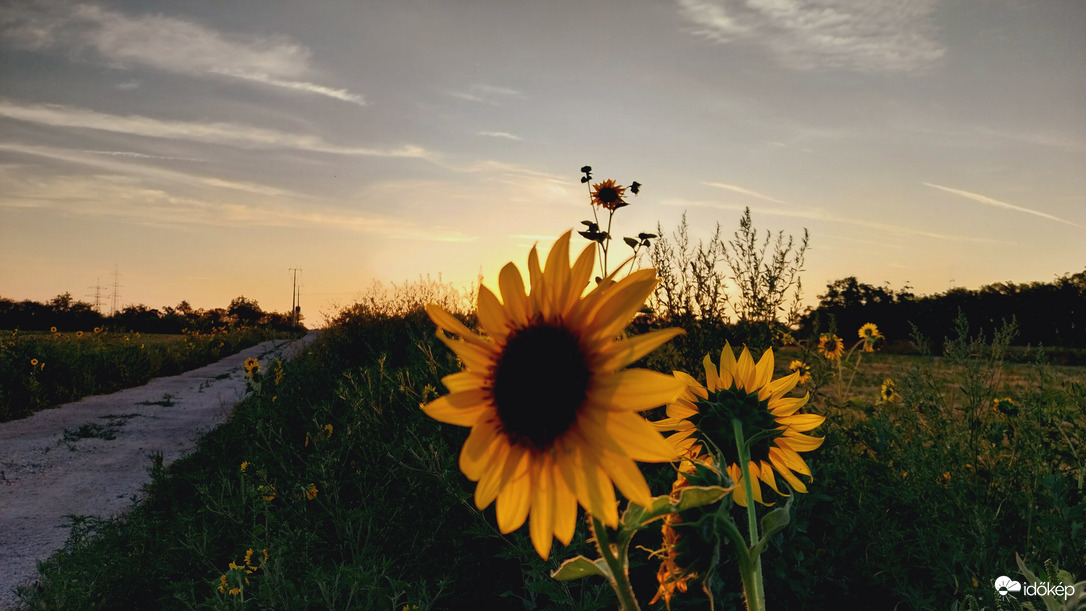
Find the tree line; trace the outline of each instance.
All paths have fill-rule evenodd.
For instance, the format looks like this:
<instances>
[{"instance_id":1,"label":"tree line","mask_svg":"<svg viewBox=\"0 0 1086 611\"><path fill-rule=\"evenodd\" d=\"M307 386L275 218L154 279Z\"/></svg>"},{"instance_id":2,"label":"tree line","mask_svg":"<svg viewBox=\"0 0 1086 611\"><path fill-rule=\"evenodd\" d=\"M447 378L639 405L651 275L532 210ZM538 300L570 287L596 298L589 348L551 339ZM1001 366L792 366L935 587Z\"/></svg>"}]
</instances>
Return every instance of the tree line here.
<instances>
[{"instance_id":1,"label":"tree line","mask_svg":"<svg viewBox=\"0 0 1086 611\"><path fill-rule=\"evenodd\" d=\"M916 296L908 286L899 290L867 284L851 276L829 283L817 306L806 313L800 320L801 334L834 329L843 337L867 322L874 322L889 340L909 340L913 325L938 348L944 338L953 336L955 321L960 312L966 316L974 333L990 338L1007 322L1015 322L1018 329L1014 344L1071 348L1086 348L1086 271L1059 277L1050 282L1000 282L975 289L955 288L934 295Z\"/></svg>"},{"instance_id":2,"label":"tree line","mask_svg":"<svg viewBox=\"0 0 1086 611\"><path fill-rule=\"evenodd\" d=\"M89 303L74 299L70 293L63 293L44 303L29 300L17 301L0 297L0 329L28 331L48 331L55 328L58 332L88 331L97 328L107 328L111 330L148 333L182 333L186 331L209 331L215 327L258 326L290 331L295 326L289 313L264 312L256 301L240 296L232 300L227 308L195 309L184 299L175 307L150 308L142 304L128 306L108 316L99 312Z\"/></svg>"}]
</instances>

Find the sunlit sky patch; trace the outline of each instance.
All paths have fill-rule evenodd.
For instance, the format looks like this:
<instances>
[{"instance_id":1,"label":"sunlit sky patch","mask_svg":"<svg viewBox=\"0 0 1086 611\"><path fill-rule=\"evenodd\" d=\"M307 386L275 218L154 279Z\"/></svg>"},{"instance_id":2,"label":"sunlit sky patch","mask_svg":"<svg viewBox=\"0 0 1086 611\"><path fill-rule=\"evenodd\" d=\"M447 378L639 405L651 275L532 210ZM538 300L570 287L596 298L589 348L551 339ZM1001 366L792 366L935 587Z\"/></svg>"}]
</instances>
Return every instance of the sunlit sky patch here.
<instances>
[{"instance_id":1,"label":"sunlit sky patch","mask_svg":"<svg viewBox=\"0 0 1086 611\"><path fill-rule=\"evenodd\" d=\"M748 205L758 228L811 237L804 280L809 301L830 281L847 276L925 294L1001 281L1046 281L1086 266L1086 3L1069 0L971 2L716 0L554 2L390 1L320 4L242 0L228 3L103 2L13 2L0 6L0 297L45 300L64 291L88 300L118 272L122 304L220 306L241 294L274 311L290 308L292 268L302 268L302 300L311 321L358 296L375 280L398 283L430 274L465 288L480 275L494 285L500 267L591 217L578 168L592 164L595 178L645 185L616 216L615 236L675 227L685 211L695 238L708 238L718 221L729 235Z\"/></svg>"}]
</instances>

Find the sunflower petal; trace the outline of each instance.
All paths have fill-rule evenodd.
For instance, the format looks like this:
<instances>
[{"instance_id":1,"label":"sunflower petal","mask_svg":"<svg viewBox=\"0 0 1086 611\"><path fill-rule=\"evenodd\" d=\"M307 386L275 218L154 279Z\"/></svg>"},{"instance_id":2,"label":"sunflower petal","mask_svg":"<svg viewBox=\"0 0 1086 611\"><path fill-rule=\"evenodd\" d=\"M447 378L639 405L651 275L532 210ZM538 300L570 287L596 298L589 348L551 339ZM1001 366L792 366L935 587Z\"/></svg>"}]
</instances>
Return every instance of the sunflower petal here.
<instances>
[{"instance_id":1,"label":"sunflower petal","mask_svg":"<svg viewBox=\"0 0 1086 611\"><path fill-rule=\"evenodd\" d=\"M499 340L505 338L512 324L505 308L491 290L484 286L479 286L477 313L479 323L489 336Z\"/></svg>"},{"instance_id":2,"label":"sunflower petal","mask_svg":"<svg viewBox=\"0 0 1086 611\"><path fill-rule=\"evenodd\" d=\"M554 528L554 516L555 502L553 468L550 455L544 454L533 470L533 478L531 508L529 520L530 537L535 548L543 560L547 559L552 545Z\"/></svg>"},{"instance_id":3,"label":"sunflower petal","mask_svg":"<svg viewBox=\"0 0 1086 611\"><path fill-rule=\"evenodd\" d=\"M499 275L499 287L507 314L517 327L525 326L529 318L527 308L528 301L522 277L519 270L514 263L510 262L503 267Z\"/></svg>"},{"instance_id":4,"label":"sunflower petal","mask_svg":"<svg viewBox=\"0 0 1086 611\"><path fill-rule=\"evenodd\" d=\"M486 470L478 480L474 495L476 507L481 510L485 508L495 501L505 482L503 476L506 472L506 464L512 465L508 471L513 472L517 464L522 458L522 451L514 454L515 446L511 446L507 443L496 443L490 455L489 460L483 465ZM463 459L463 449L460 457Z\"/></svg>"},{"instance_id":5,"label":"sunflower petal","mask_svg":"<svg viewBox=\"0 0 1086 611\"><path fill-rule=\"evenodd\" d=\"M581 447L587 499L581 499L582 503L591 514L604 522L608 527L617 528L618 523L617 504L612 483L600 464L599 459L595 451L591 446L586 445Z\"/></svg>"},{"instance_id":6,"label":"sunflower petal","mask_svg":"<svg viewBox=\"0 0 1086 611\"><path fill-rule=\"evenodd\" d=\"M482 346L488 346L488 342L483 339L470 330L454 316L435 304L426 304L425 310L433 322L441 329L459 336L463 341Z\"/></svg>"},{"instance_id":7,"label":"sunflower petal","mask_svg":"<svg viewBox=\"0 0 1086 611\"><path fill-rule=\"evenodd\" d=\"M446 335L439 327L436 331L436 336L460 358L469 370L480 373L488 371L492 366L496 356L486 347L453 339Z\"/></svg>"},{"instance_id":8,"label":"sunflower petal","mask_svg":"<svg viewBox=\"0 0 1086 611\"><path fill-rule=\"evenodd\" d=\"M569 488L558 464L556 457L552 473L555 484L554 536L565 545L569 545L576 529L577 505L576 495Z\"/></svg>"},{"instance_id":9,"label":"sunflower petal","mask_svg":"<svg viewBox=\"0 0 1086 611\"><path fill-rule=\"evenodd\" d=\"M721 351L720 362L720 381L721 389L729 389L735 381L735 375L737 368L737 364L733 349L731 348L730 343L726 341L724 346Z\"/></svg>"},{"instance_id":10,"label":"sunflower petal","mask_svg":"<svg viewBox=\"0 0 1086 611\"><path fill-rule=\"evenodd\" d=\"M756 377L756 367L747 347L744 346L737 361L736 368L734 374L736 387L745 390L749 393L754 391L758 388L754 384Z\"/></svg>"},{"instance_id":11,"label":"sunflower petal","mask_svg":"<svg viewBox=\"0 0 1086 611\"><path fill-rule=\"evenodd\" d=\"M593 448L598 448L645 462L666 462L676 459L678 455L673 445L668 443L650 423L636 413L623 411L594 410L590 413L585 413L582 417L581 430Z\"/></svg>"},{"instance_id":12,"label":"sunflower petal","mask_svg":"<svg viewBox=\"0 0 1086 611\"><path fill-rule=\"evenodd\" d=\"M509 446L506 440L499 434L495 425L492 421L484 419L478 422L471 430L461 450L459 461L459 466L462 472L472 481L479 481L488 465L492 463L496 453L503 446Z\"/></svg>"},{"instance_id":13,"label":"sunflower petal","mask_svg":"<svg viewBox=\"0 0 1086 611\"><path fill-rule=\"evenodd\" d=\"M462 371L442 377L442 384L452 393L483 387L485 382L484 378L472 372L466 371Z\"/></svg>"},{"instance_id":14,"label":"sunflower petal","mask_svg":"<svg viewBox=\"0 0 1086 611\"><path fill-rule=\"evenodd\" d=\"M671 339L685 332L682 328L669 328L654 331L613 342L604 349L601 354L602 360L592 368L598 371L608 372L616 370L631 364L648 354Z\"/></svg>"},{"instance_id":15,"label":"sunflower petal","mask_svg":"<svg viewBox=\"0 0 1086 611\"><path fill-rule=\"evenodd\" d=\"M786 430L777 440L777 445L786 445L794 451L801 452L813 451L822 445L824 438L819 438L811 437L802 433L795 433Z\"/></svg>"},{"instance_id":16,"label":"sunflower petal","mask_svg":"<svg viewBox=\"0 0 1086 611\"><path fill-rule=\"evenodd\" d=\"M683 390L682 384L673 376L644 369L627 369L609 375L599 376L588 392L588 400L595 404L610 410L643 411L672 402Z\"/></svg>"},{"instance_id":17,"label":"sunflower petal","mask_svg":"<svg viewBox=\"0 0 1086 611\"><path fill-rule=\"evenodd\" d=\"M718 367L713 363L709 354L707 352L702 361L706 376L706 387L709 392L715 392L723 389L727 387L721 385L718 373Z\"/></svg>"},{"instance_id":18,"label":"sunflower petal","mask_svg":"<svg viewBox=\"0 0 1086 611\"><path fill-rule=\"evenodd\" d=\"M651 503L652 495L645 478L632 459L624 456L618 456L608 453L601 453L601 463L613 482L627 499L643 507L648 507Z\"/></svg>"},{"instance_id":19,"label":"sunflower petal","mask_svg":"<svg viewBox=\"0 0 1086 611\"><path fill-rule=\"evenodd\" d=\"M527 517L530 509L531 478L527 472L505 484L498 496L496 508L496 514L499 531L503 534L508 534L522 525Z\"/></svg>"},{"instance_id":20,"label":"sunflower petal","mask_svg":"<svg viewBox=\"0 0 1086 611\"><path fill-rule=\"evenodd\" d=\"M825 421L825 417L817 414L795 414L786 418L777 421L789 428L787 429L797 432L802 432L809 431L819 426Z\"/></svg>"},{"instance_id":21,"label":"sunflower petal","mask_svg":"<svg viewBox=\"0 0 1086 611\"><path fill-rule=\"evenodd\" d=\"M770 403L769 410L775 418L780 418L789 417L806 404L810 395L808 394L803 397L795 398L782 398Z\"/></svg>"},{"instance_id":22,"label":"sunflower petal","mask_svg":"<svg viewBox=\"0 0 1086 611\"><path fill-rule=\"evenodd\" d=\"M543 272L545 290L542 296L544 305L542 312L544 318L549 319L559 313L564 312L570 287L569 243L571 232L567 231L553 245L548 255Z\"/></svg>"},{"instance_id":23,"label":"sunflower petal","mask_svg":"<svg viewBox=\"0 0 1086 611\"><path fill-rule=\"evenodd\" d=\"M422 410L430 417L442 422L459 426L474 426L479 419L492 411L486 391L480 388L475 388L442 396L422 406Z\"/></svg>"},{"instance_id":24,"label":"sunflower petal","mask_svg":"<svg viewBox=\"0 0 1086 611\"><path fill-rule=\"evenodd\" d=\"M771 348L765 351L755 367L755 380L753 388L761 389L766 387L771 381L774 370L774 356Z\"/></svg>"}]
</instances>

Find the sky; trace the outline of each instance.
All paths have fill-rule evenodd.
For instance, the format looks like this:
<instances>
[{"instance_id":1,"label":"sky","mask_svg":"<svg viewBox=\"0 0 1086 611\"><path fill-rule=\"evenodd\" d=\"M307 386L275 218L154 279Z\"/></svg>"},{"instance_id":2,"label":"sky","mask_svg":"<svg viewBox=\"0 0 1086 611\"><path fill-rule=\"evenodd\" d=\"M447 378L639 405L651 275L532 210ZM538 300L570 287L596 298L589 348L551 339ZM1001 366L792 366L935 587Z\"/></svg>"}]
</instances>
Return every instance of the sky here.
<instances>
[{"instance_id":1,"label":"sky","mask_svg":"<svg viewBox=\"0 0 1086 611\"><path fill-rule=\"evenodd\" d=\"M593 217L579 168L591 164L594 179L644 185L614 217L615 238L658 229L669 235L686 213L693 239L708 239L718 222L729 237L747 206L758 230L811 235L803 279L808 303L833 280L851 276L870 284L929 294L999 282L1047 281L1086 268L1086 1L855 0L612 0L562 1L434 0L141 2L4 2L0 7L0 297L45 301L62 292L109 309L115 284L122 305L224 307L237 295L256 300L264 310L289 311L296 279L304 313L312 322L363 296L374 281L401 283L429 276L465 288L480 277L490 287L508 260L523 267L533 243L544 253L558 235Z\"/></svg>"}]
</instances>

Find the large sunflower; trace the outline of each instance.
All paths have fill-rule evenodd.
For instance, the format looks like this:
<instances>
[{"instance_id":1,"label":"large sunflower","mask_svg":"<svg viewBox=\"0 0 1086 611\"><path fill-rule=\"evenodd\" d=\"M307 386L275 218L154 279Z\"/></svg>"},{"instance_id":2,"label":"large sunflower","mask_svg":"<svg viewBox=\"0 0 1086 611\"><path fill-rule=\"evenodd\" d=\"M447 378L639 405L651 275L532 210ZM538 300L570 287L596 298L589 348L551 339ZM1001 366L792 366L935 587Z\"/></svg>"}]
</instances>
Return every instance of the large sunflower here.
<instances>
[{"instance_id":1,"label":"large sunflower","mask_svg":"<svg viewBox=\"0 0 1086 611\"><path fill-rule=\"evenodd\" d=\"M704 359L707 389L686 373L675 372L676 378L685 382L687 390L667 407L668 419L657 423L658 429L678 431L668 438L681 451L686 451L699 441L730 454L736 446L733 423L736 418L742 423L743 435L750 445L749 471L752 477L752 493L755 500L763 504L759 479L781 495L774 474L779 474L794 491L806 492L806 486L794 475L798 473L811 477L811 471L798 453L817 449L824 439L802 434L819 426L826 419L820 415L795 413L808 402L809 394L796 398L785 397L797 384L801 374L797 371L786 377L773 380L774 360L772 350L767 350L756 364L745 346L737 361L730 344L726 343L721 353L719 369L707 354ZM736 486L732 496L737 504L747 506L740 466L734 461L725 468Z\"/></svg>"},{"instance_id":2,"label":"large sunflower","mask_svg":"<svg viewBox=\"0 0 1086 611\"><path fill-rule=\"evenodd\" d=\"M500 271L499 284L502 300L484 286L479 289L477 315L484 336L477 335L437 305L427 305L427 312L438 327L437 336L459 356L466 369L442 379L450 393L421 407L427 415L443 422L472 428L461 451L459 465L466 477L476 482L475 503L481 510L496 500L497 523L502 533L512 532L530 518L530 536L537 552L546 560L554 537L567 545L574 533L578 503L606 524L617 528L618 516L613 484L631 501L647 507L652 494L634 461L666 462L675 459L679 452L637 413L670 402L683 388L673 376L642 369L623 369L683 331L674 327L623 339L622 332L657 284L655 269L637 270L618 282L610 275L582 297L595 263L595 243L590 244L570 267L568 231L555 243L542 270L535 247L529 254L528 267L531 290L527 293L519 269L511 262Z\"/></svg>"}]
</instances>

